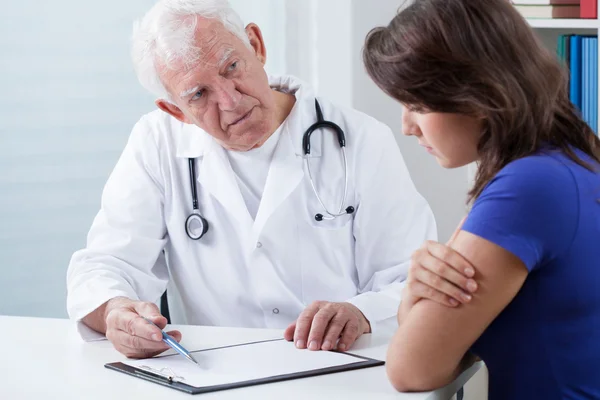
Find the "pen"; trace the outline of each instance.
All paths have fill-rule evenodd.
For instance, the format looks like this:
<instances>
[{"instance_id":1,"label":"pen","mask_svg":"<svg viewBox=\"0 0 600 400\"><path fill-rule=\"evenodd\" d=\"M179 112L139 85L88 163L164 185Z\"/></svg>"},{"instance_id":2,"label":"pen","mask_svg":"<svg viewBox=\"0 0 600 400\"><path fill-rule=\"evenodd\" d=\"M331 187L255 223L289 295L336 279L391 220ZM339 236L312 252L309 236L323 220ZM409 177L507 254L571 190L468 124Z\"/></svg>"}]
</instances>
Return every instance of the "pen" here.
<instances>
[{"instance_id":1,"label":"pen","mask_svg":"<svg viewBox=\"0 0 600 400\"><path fill-rule=\"evenodd\" d=\"M199 366L199 364L190 353L173 338L161 329L155 324L150 320L148 318L142 317L149 323L155 326L161 330L162 338L164 342L191 362Z\"/></svg>"}]
</instances>

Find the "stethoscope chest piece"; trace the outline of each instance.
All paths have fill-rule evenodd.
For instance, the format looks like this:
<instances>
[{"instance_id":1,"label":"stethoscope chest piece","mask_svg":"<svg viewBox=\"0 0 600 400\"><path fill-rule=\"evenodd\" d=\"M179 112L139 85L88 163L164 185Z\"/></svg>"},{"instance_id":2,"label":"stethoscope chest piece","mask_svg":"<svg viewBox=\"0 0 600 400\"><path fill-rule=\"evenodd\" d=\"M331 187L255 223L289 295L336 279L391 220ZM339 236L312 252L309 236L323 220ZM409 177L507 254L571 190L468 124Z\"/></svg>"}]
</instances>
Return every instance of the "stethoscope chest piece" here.
<instances>
[{"instance_id":1,"label":"stethoscope chest piece","mask_svg":"<svg viewBox=\"0 0 600 400\"><path fill-rule=\"evenodd\" d=\"M190 239L195 240L199 240L205 235L208 230L209 226L207 220L194 210L194 212L187 217L186 224L186 232Z\"/></svg>"},{"instance_id":2,"label":"stethoscope chest piece","mask_svg":"<svg viewBox=\"0 0 600 400\"><path fill-rule=\"evenodd\" d=\"M207 221L200 213L198 205L198 200L196 180L195 163L193 158L188 159L189 165L189 174L192 197L192 212L186 220L185 225L186 233L191 240L198 240L204 236L209 229L209 225Z\"/></svg>"}]
</instances>

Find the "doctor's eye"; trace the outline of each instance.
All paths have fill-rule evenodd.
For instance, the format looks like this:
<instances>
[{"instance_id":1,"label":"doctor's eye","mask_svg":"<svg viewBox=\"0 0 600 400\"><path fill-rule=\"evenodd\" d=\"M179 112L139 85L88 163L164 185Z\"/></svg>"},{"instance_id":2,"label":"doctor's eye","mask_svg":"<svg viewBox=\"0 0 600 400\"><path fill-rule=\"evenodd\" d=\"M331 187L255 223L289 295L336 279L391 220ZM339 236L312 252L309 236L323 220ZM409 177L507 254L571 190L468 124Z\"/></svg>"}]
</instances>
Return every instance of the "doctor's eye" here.
<instances>
[{"instance_id":1,"label":"doctor's eye","mask_svg":"<svg viewBox=\"0 0 600 400\"><path fill-rule=\"evenodd\" d=\"M200 89L202 90L198 90L195 95L191 98L192 101L200 99L204 94L205 89Z\"/></svg>"}]
</instances>

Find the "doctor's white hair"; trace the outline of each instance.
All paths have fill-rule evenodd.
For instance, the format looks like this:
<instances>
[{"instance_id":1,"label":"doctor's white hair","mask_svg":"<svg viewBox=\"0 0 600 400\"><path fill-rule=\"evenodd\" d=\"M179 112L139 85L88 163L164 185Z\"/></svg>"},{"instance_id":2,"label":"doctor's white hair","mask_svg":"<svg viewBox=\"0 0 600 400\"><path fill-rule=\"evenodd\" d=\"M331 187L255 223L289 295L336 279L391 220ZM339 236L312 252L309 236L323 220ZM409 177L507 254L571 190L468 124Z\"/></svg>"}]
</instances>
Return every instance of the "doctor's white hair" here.
<instances>
[{"instance_id":1,"label":"doctor's white hair","mask_svg":"<svg viewBox=\"0 0 600 400\"><path fill-rule=\"evenodd\" d=\"M132 60L138 79L142 86L158 97L168 101L170 97L159 77L157 65L172 68L182 63L186 66L190 66L198 62L202 56L201 51L195 44L195 32L197 24L197 17L201 17L220 21L224 27L244 42L246 46L250 47L249 39L246 34L244 25L240 17L231 7L227 0L159 0L145 15L142 19L135 22L132 39Z\"/></svg>"}]
</instances>

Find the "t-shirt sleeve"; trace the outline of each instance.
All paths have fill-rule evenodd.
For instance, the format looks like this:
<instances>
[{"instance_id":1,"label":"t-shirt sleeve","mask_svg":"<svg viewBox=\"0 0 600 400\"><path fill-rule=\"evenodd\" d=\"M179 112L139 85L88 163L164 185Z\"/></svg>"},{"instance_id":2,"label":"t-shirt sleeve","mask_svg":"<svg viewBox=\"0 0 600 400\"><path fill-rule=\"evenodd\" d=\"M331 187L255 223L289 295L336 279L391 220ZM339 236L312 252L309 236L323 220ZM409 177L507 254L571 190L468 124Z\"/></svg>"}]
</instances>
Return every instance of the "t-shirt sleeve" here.
<instances>
[{"instance_id":1,"label":"t-shirt sleeve","mask_svg":"<svg viewBox=\"0 0 600 400\"><path fill-rule=\"evenodd\" d=\"M574 177L568 167L560 161L549 156L532 156L512 162L500 172L487 186L475 202L464 224L462 229L489 241L516 255L525 265L530 272L542 266L565 252L570 246L577 229L579 214L579 198L577 186Z\"/></svg>"}]
</instances>

